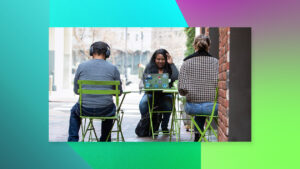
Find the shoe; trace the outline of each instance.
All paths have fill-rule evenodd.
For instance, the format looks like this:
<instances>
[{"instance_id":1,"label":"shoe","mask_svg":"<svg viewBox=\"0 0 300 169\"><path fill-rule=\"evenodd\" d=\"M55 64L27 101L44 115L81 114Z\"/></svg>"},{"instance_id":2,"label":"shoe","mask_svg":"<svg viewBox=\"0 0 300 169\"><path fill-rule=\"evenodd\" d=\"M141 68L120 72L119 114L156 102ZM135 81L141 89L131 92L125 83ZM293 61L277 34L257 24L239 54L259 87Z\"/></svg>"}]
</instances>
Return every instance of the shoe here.
<instances>
[{"instance_id":1,"label":"shoe","mask_svg":"<svg viewBox=\"0 0 300 169\"><path fill-rule=\"evenodd\" d=\"M189 126L191 125L185 125L186 130L188 133L191 127Z\"/></svg>"},{"instance_id":2,"label":"shoe","mask_svg":"<svg viewBox=\"0 0 300 169\"><path fill-rule=\"evenodd\" d=\"M170 132L168 128L162 128L162 132L165 134L168 134Z\"/></svg>"},{"instance_id":3,"label":"shoe","mask_svg":"<svg viewBox=\"0 0 300 169\"><path fill-rule=\"evenodd\" d=\"M199 133L195 133L194 142L198 142L200 138L200 134Z\"/></svg>"}]
</instances>

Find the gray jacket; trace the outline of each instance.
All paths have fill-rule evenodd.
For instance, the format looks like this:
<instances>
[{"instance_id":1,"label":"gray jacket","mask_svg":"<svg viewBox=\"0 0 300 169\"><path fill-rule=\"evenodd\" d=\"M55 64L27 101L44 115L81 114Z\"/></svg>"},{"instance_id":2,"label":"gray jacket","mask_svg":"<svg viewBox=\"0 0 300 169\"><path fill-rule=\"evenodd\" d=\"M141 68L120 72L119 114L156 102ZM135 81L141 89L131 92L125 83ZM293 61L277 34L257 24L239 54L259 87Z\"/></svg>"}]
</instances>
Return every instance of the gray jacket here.
<instances>
[{"instance_id":1,"label":"gray jacket","mask_svg":"<svg viewBox=\"0 0 300 169\"><path fill-rule=\"evenodd\" d=\"M120 81L121 84L120 75L120 74L117 68L117 67L106 61L101 59L94 59L87 61L80 64L77 69L76 72L74 80L74 91L77 95L79 86L77 83L78 80L85 80L106 81ZM92 108L102 108L107 106L113 104L113 100L112 95L87 95L83 94L82 99L82 105L83 107ZM112 86L105 86L87 85L83 85L83 89L97 90L110 90L115 88ZM118 88L122 94L122 84L118 86Z\"/></svg>"}]
</instances>

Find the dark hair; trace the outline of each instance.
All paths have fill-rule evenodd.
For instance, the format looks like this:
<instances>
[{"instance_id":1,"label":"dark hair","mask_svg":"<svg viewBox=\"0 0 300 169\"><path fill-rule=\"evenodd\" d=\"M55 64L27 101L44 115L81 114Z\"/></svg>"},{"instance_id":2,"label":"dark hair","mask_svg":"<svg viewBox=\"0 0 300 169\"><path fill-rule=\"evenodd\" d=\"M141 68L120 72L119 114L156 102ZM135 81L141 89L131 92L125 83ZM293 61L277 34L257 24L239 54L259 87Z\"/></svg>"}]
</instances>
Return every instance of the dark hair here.
<instances>
[{"instance_id":1,"label":"dark hair","mask_svg":"<svg viewBox=\"0 0 300 169\"><path fill-rule=\"evenodd\" d=\"M106 53L109 48L108 44L104 42L100 41L96 42L95 42L91 45L90 53L91 57L93 54L103 55L106 56Z\"/></svg>"},{"instance_id":2,"label":"dark hair","mask_svg":"<svg viewBox=\"0 0 300 169\"><path fill-rule=\"evenodd\" d=\"M92 54L103 55L105 56L106 52L106 49L101 48L103 49L95 48L94 49Z\"/></svg>"},{"instance_id":3,"label":"dark hair","mask_svg":"<svg viewBox=\"0 0 300 169\"><path fill-rule=\"evenodd\" d=\"M167 50L163 49L159 49L155 51L152 56L150 60L149 67L150 65L150 72L153 73L158 73L158 68L155 62L155 60L158 54L162 54L165 59L165 64L163 69L166 70L167 73L169 73L170 77L172 73L170 65L167 61L167 53L170 53Z\"/></svg>"}]
</instances>

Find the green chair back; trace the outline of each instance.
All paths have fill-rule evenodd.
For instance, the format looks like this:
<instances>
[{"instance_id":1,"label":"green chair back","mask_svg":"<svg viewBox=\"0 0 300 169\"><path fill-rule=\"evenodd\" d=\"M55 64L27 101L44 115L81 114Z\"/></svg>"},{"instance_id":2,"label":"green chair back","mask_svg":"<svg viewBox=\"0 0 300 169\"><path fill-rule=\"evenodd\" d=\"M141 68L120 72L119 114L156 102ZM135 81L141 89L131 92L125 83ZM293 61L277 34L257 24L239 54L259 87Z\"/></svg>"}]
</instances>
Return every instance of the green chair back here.
<instances>
[{"instance_id":1,"label":"green chair back","mask_svg":"<svg viewBox=\"0 0 300 169\"><path fill-rule=\"evenodd\" d=\"M101 95L115 95L116 97L116 106L118 109L119 103L119 99L120 91L118 88L119 84L120 86L120 81L100 81L82 80L78 80L79 89L78 90L79 96L80 112L80 116L82 116L82 95L85 94L89 94L96 95L94 94ZM95 90L83 89L82 86L84 85L100 85L98 86L109 85L113 86L116 88L113 90Z\"/></svg>"}]
</instances>

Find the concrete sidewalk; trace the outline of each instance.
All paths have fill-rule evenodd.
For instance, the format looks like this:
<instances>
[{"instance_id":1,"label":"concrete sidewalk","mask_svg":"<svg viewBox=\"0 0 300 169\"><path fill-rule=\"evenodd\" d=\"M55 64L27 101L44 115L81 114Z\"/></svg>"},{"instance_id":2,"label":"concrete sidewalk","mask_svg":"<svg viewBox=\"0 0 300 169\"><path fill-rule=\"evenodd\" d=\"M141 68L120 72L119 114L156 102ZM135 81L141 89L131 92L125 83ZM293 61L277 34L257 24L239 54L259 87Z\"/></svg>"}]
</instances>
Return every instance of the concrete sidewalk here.
<instances>
[{"instance_id":1,"label":"concrete sidewalk","mask_svg":"<svg viewBox=\"0 0 300 169\"><path fill-rule=\"evenodd\" d=\"M70 113L72 106L76 103L78 99L78 95L75 95L72 90L67 90L60 92L53 92L49 93L49 142L66 142L68 137L68 133ZM169 142L169 136L165 135L159 136L154 140L150 137L137 137L135 133L135 129L139 121L141 116L139 110L139 103L144 93L135 92L127 94L127 95L123 103L122 108L124 111L124 116L122 124L122 129L126 142L151 142L155 141L164 142ZM193 138L191 138L190 132L186 132L182 121L181 123L181 141L185 142L188 141L193 141ZM129 85L123 87L125 91L138 91L138 87L137 78ZM97 135L99 138L101 131L101 121L95 121L94 123L96 130ZM176 136L172 136L172 141L176 141ZM112 138L117 138L113 133ZM170 121L169 123L169 129L171 128ZM216 141L216 138L212 138L212 140Z\"/></svg>"}]
</instances>

